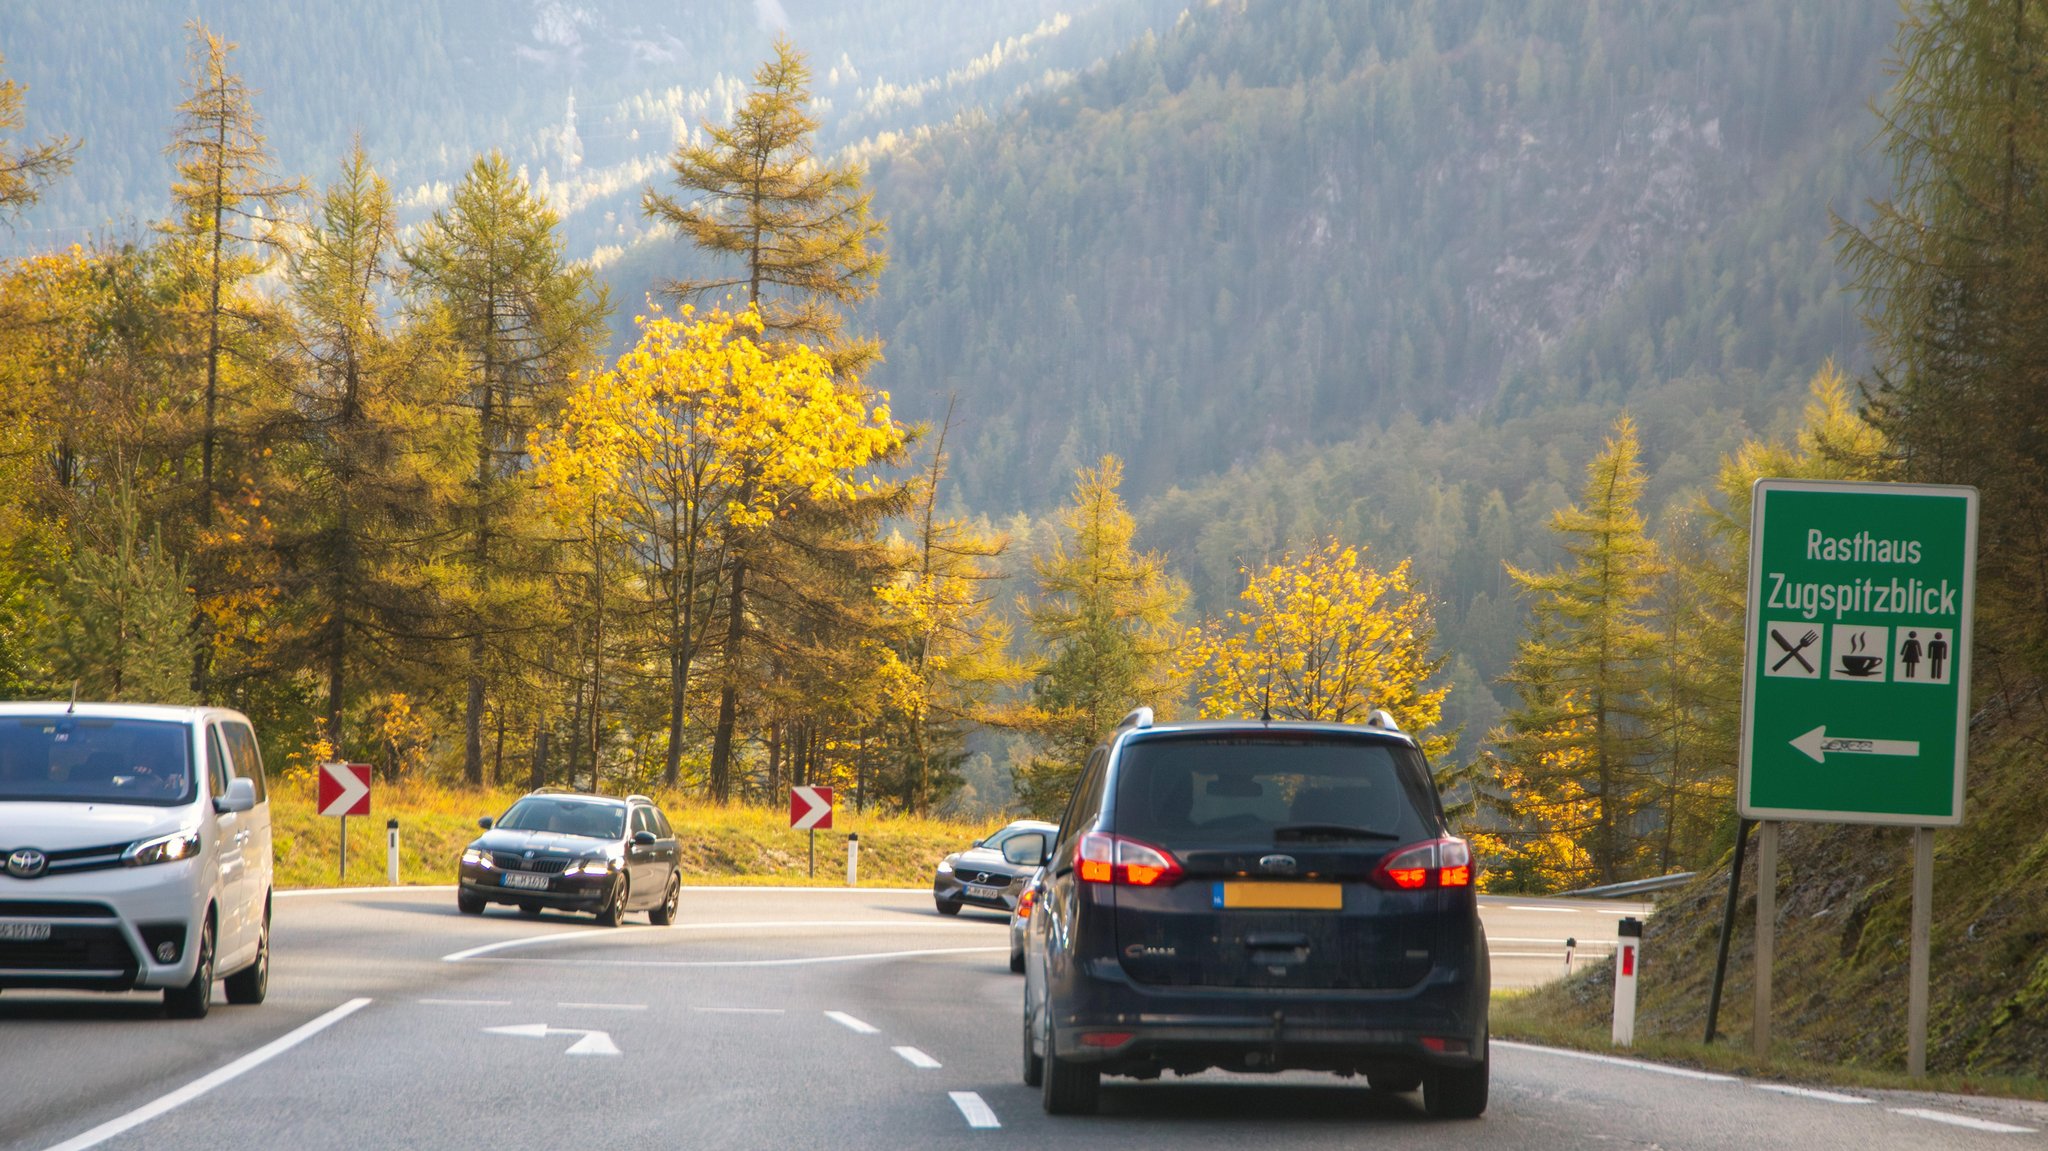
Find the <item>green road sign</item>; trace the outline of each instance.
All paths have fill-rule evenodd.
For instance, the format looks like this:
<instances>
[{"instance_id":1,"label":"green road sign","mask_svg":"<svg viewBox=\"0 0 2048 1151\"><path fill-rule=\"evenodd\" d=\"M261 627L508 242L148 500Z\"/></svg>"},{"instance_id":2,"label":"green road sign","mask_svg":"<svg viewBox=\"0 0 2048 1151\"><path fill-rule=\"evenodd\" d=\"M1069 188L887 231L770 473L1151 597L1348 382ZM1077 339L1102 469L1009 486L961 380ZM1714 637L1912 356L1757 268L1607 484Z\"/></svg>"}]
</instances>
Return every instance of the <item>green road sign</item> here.
<instances>
[{"instance_id":1,"label":"green road sign","mask_svg":"<svg viewBox=\"0 0 2048 1151\"><path fill-rule=\"evenodd\" d=\"M1961 824L1965 773L1978 493L1967 487L1764 479L1754 486L1738 809L1744 818L1937 826Z\"/></svg>"}]
</instances>

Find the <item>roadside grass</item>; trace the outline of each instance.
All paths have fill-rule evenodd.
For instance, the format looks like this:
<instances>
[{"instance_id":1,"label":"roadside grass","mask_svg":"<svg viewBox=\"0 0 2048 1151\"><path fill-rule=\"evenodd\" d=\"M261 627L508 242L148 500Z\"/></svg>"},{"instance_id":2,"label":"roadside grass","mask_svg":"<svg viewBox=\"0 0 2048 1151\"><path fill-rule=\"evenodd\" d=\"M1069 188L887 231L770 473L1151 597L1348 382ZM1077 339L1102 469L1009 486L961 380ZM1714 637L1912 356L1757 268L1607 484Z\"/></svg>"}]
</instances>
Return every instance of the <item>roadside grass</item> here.
<instances>
[{"instance_id":1,"label":"roadside grass","mask_svg":"<svg viewBox=\"0 0 2048 1151\"><path fill-rule=\"evenodd\" d=\"M1633 1047L1619 1048L1611 1043L1611 1020L1603 1010L1596 1021L1585 1016L1561 1018L1545 989L1494 992L1489 1023L1496 1038L1683 1066L1756 1080L1877 1091L1929 1092L2048 1101L2048 1077L1935 1072L1916 1080L1902 1070L1834 1063L1801 1057L1783 1044L1775 1044L1768 1058L1758 1058L1750 1047L1746 1021L1739 1033L1724 1032L1713 1045L1665 1036L1647 1036L1639 1029Z\"/></svg>"},{"instance_id":2,"label":"roadside grass","mask_svg":"<svg viewBox=\"0 0 2048 1151\"><path fill-rule=\"evenodd\" d=\"M860 835L859 875L860 887L929 886L937 860L1001 825L1000 819L974 823L834 810L834 828L816 833L816 878L809 873L809 833L789 829L786 810L708 804L693 798L657 793L653 796L674 825L682 848L682 875L686 885L844 885L849 832ZM461 850L480 833L476 821L482 816L499 817L525 790L517 788L463 789L416 782L376 785L371 815L348 819L348 886L380 886L387 882L387 819L399 820L401 884L453 884ZM339 887L340 819L316 814L315 785L309 780L277 780L271 790L277 884L281 888Z\"/></svg>"}]
</instances>

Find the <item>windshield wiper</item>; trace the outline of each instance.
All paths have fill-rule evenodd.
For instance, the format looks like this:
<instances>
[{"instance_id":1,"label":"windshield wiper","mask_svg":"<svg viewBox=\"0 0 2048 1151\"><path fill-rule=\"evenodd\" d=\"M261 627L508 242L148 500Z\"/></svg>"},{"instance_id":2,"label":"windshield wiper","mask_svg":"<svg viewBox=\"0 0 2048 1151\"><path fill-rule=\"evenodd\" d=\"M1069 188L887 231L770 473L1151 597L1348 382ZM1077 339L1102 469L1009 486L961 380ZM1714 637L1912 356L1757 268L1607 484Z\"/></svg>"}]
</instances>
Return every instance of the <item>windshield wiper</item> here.
<instances>
[{"instance_id":1,"label":"windshield wiper","mask_svg":"<svg viewBox=\"0 0 2048 1151\"><path fill-rule=\"evenodd\" d=\"M1368 828L1340 824L1305 823L1279 826L1274 831L1275 840L1350 839L1399 840L1401 835Z\"/></svg>"}]
</instances>

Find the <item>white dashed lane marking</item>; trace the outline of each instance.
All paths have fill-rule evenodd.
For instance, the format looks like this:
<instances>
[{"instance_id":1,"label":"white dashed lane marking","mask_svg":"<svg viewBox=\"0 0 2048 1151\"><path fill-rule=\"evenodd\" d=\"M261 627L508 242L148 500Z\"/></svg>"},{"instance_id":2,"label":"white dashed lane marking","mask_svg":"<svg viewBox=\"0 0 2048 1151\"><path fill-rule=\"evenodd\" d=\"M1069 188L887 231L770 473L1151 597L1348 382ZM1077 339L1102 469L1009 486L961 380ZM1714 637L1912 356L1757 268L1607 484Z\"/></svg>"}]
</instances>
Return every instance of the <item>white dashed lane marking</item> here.
<instances>
[{"instance_id":1,"label":"white dashed lane marking","mask_svg":"<svg viewBox=\"0 0 2048 1151\"><path fill-rule=\"evenodd\" d=\"M2034 1133L2037 1129L1920 1108L1888 1108L1892 1113L1986 1132L2020 1134Z\"/></svg>"},{"instance_id":2,"label":"white dashed lane marking","mask_svg":"<svg viewBox=\"0 0 2048 1151\"><path fill-rule=\"evenodd\" d=\"M1782 1084L1768 1083L1754 1083L1750 1085L1764 1091L1843 1104L1868 1104L1873 1101L1867 1098L1822 1090Z\"/></svg>"},{"instance_id":3,"label":"white dashed lane marking","mask_svg":"<svg viewBox=\"0 0 2048 1151\"><path fill-rule=\"evenodd\" d=\"M568 1009L591 1010L644 1011L648 1009L647 1005L643 1004L602 1003L586 1002L556 1002L557 1007Z\"/></svg>"},{"instance_id":4,"label":"white dashed lane marking","mask_svg":"<svg viewBox=\"0 0 2048 1151\"><path fill-rule=\"evenodd\" d=\"M955 1091L948 1094L971 1128L980 1129L1000 1128L1001 1124L992 1109L977 1093L969 1091Z\"/></svg>"},{"instance_id":5,"label":"white dashed lane marking","mask_svg":"<svg viewBox=\"0 0 2048 1151\"><path fill-rule=\"evenodd\" d=\"M825 1017L859 1034L878 1034L879 1030L871 1025L846 1013L838 1011L825 1011Z\"/></svg>"},{"instance_id":6,"label":"white dashed lane marking","mask_svg":"<svg viewBox=\"0 0 2048 1151\"><path fill-rule=\"evenodd\" d=\"M904 1046L898 1046L891 1049L912 1066L923 1069L938 1069L943 1065L931 1056L914 1047Z\"/></svg>"}]
</instances>

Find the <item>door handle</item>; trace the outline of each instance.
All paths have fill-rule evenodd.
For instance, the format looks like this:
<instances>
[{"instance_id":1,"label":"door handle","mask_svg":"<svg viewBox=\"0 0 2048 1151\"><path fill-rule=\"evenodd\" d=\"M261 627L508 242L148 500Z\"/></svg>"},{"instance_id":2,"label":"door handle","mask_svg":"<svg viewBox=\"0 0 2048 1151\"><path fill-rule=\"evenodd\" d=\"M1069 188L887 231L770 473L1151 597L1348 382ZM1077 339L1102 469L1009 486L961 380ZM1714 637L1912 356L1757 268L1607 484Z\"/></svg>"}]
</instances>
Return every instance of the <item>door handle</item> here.
<instances>
[{"instance_id":1,"label":"door handle","mask_svg":"<svg viewBox=\"0 0 2048 1151\"><path fill-rule=\"evenodd\" d=\"M235 841L237 845L245 844L249 837L249 832L246 830L238 831L235 837Z\"/></svg>"}]
</instances>

